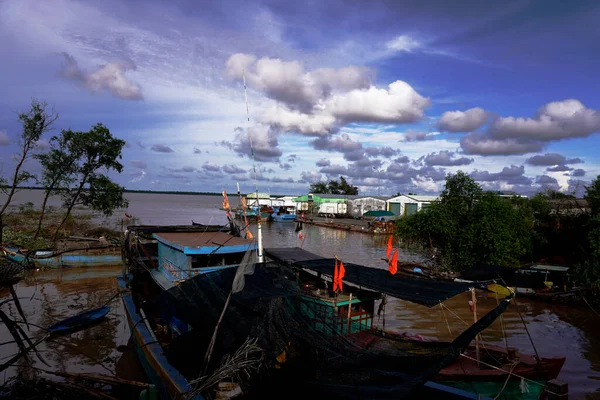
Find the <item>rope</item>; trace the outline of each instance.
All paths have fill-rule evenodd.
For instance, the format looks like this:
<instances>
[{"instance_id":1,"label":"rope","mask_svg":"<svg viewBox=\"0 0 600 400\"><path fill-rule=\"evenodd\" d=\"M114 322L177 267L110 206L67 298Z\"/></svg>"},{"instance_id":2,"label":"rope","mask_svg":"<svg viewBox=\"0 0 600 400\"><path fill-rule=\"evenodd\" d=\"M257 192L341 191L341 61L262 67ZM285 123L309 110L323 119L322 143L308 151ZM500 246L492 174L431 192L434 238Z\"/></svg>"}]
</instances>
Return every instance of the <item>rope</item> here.
<instances>
[{"instance_id":1,"label":"rope","mask_svg":"<svg viewBox=\"0 0 600 400\"><path fill-rule=\"evenodd\" d=\"M465 321L459 316L452 311L452 310L447 307L442 304L444 303L440 303L443 309L445 307L448 311L458 319L464 323L465 325L470 326L470 324Z\"/></svg>"},{"instance_id":2,"label":"rope","mask_svg":"<svg viewBox=\"0 0 600 400\"><path fill-rule=\"evenodd\" d=\"M440 307L442 311L443 316L447 326L450 336L452 336L452 332L447 318L446 316L442 302L440 302Z\"/></svg>"},{"instance_id":3,"label":"rope","mask_svg":"<svg viewBox=\"0 0 600 400\"><path fill-rule=\"evenodd\" d=\"M525 381L527 381L537 385L540 386L544 387L544 390L548 393L553 394L551 395L563 397L564 396L568 396L568 392L567 394L561 394L553 392L547 389L545 385L538 382L512 372L512 375ZM490 364L483 361L479 361L479 363L491 368L507 373L511 374L511 372L495 366ZM471 357L464 354L459 355L473 361L477 361L476 359Z\"/></svg>"},{"instance_id":4,"label":"rope","mask_svg":"<svg viewBox=\"0 0 600 400\"><path fill-rule=\"evenodd\" d=\"M582 290L580 290L580 294L582 298L584 301L588 306L596 315L600 317L600 314L592 307L584 296Z\"/></svg>"},{"instance_id":5,"label":"rope","mask_svg":"<svg viewBox=\"0 0 600 400\"><path fill-rule=\"evenodd\" d=\"M504 328L503 320L503 316L501 313L500 318L501 328L503 336L503 337L507 351L508 353L508 346L507 339ZM498 293L496 292L495 291L495 296L497 304L498 306L499 304Z\"/></svg>"},{"instance_id":6,"label":"rope","mask_svg":"<svg viewBox=\"0 0 600 400\"><path fill-rule=\"evenodd\" d=\"M506 387L511 377L513 372L517 365L518 365L519 361L515 360L512 365L506 380L501 390L494 398L494 399L498 399L498 397L502 394Z\"/></svg>"}]
</instances>

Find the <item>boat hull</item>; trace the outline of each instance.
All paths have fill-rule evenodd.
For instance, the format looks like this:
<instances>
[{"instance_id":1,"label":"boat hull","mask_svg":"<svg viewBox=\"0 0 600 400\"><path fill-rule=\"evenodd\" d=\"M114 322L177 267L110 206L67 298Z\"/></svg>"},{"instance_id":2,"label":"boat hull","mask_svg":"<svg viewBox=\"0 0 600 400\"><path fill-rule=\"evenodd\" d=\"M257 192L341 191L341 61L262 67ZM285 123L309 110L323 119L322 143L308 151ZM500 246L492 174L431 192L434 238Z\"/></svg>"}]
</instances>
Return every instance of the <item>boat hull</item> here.
<instances>
[{"instance_id":1,"label":"boat hull","mask_svg":"<svg viewBox=\"0 0 600 400\"><path fill-rule=\"evenodd\" d=\"M189 383L168 361L164 354L164 350L156 340L141 316L136 309L133 299L127 288L126 278L120 275L117 279L128 322L135 351L148 377L155 386L161 399L181 399L188 392L193 389ZM202 396L198 395L192 398L195 400L205 400Z\"/></svg>"},{"instance_id":2,"label":"boat hull","mask_svg":"<svg viewBox=\"0 0 600 400\"><path fill-rule=\"evenodd\" d=\"M272 216L271 217L274 222L293 222L296 220L296 216L291 214L287 214L281 215L272 214Z\"/></svg>"},{"instance_id":3,"label":"boat hull","mask_svg":"<svg viewBox=\"0 0 600 400\"><path fill-rule=\"evenodd\" d=\"M44 252L39 252L29 257L15 248L5 246L4 249L8 258L18 263L27 264L31 263L37 268L48 268L52 269L57 268L92 267L109 266L118 266L122 264L122 258L119 247L93 248L83 250L69 251L53 256Z\"/></svg>"}]
</instances>

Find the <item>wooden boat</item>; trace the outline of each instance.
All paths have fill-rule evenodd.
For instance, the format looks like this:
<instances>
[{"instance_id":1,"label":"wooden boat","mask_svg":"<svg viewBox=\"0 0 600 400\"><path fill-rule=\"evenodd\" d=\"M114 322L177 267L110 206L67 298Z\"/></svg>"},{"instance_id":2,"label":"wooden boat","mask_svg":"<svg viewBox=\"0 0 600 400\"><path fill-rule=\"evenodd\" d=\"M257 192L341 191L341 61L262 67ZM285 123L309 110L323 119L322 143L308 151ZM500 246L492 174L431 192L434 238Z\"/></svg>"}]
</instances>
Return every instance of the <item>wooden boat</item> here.
<instances>
[{"instance_id":1,"label":"wooden boat","mask_svg":"<svg viewBox=\"0 0 600 400\"><path fill-rule=\"evenodd\" d=\"M282 206L280 207L275 207L274 212L270 215L270 219L275 222L294 222L296 219L296 214L291 212L296 208L292 207L288 207Z\"/></svg>"},{"instance_id":2,"label":"wooden boat","mask_svg":"<svg viewBox=\"0 0 600 400\"><path fill-rule=\"evenodd\" d=\"M120 245L107 244L109 245L100 245L62 249L63 250L38 250L30 251L7 245L1 246L8 258L16 262L26 265L32 265L38 268L88 267L103 266L114 266L122 264Z\"/></svg>"},{"instance_id":3,"label":"wooden boat","mask_svg":"<svg viewBox=\"0 0 600 400\"><path fill-rule=\"evenodd\" d=\"M221 231L210 231L194 226L199 232L163 232L160 227L148 231L129 226L123 249L130 272L119 280L129 322L143 364L150 378L165 398L178 398L189 393L191 379L216 373L223 357L237 352L249 337L255 337L261 353L261 363L270 373L251 375L250 382L238 382L258 397L271 398L279 387L294 387L294 395L340 398L344 392L351 398L401 397L416 393L442 368L456 361L459 353L508 306L509 299L502 301L499 306L450 343L417 343L386 336L373 329L374 302L382 292L420 304L437 305L441 300L463 292L472 286L446 282L440 283L390 275L387 271L350 264L346 264L346 279L361 285L336 294L328 283L333 271L334 259L326 259L300 249L265 249L269 262L248 264L243 262L247 249L257 249L251 242ZM380 347L375 348L353 344L353 338L366 333L379 338ZM216 325L221 327L214 343L214 357L206 363L198 362L205 359ZM253 272L241 275L245 286L239 293L233 294L232 284L248 266Z\"/></svg>"},{"instance_id":4,"label":"wooden boat","mask_svg":"<svg viewBox=\"0 0 600 400\"><path fill-rule=\"evenodd\" d=\"M544 393L544 386L547 381L557 378L565 361L565 357L541 358L539 363L536 358L530 355L508 352L506 348L495 346L487 345L480 351L480 364L476 360L476 351L474 347L470 347L457 362L440 370L434 380L443 384L461 389L469 389L485 396L495 396L501 392L503 396L498 398L509 399L515 398L526 399L539 399ZM521 377L537 383L526 382L528 386L528 392L523 394ZM496 369L489 366L496 366Z\"/></svg>"},{"instance_id":5,"label":"wooden boat","mask_svg":"<svg viewBox=\"0 0 600 400\"><path fill-rule=\"evenodd\" d=\"M166 350L175 339L190 332L190 327L174 315L169 308L157 309L144 294L152 293L159 296L170 289L176 288L183 282L192 277L237 266L248 250L255 250L257 246L253 242L232 235L222 227L209 226L195 223L191 226L152 227L144 226L129 227L124 245L126 250L141 251L142 259L127 257L129 274L119 277L118 282L136 352L148 377L156 387L162 399L182 399L193 390L190 380L198 376L189 374L184 375L185 369L180 367L177 361L173 361ZM198 366L203 364L197 358L190 361ZM199 394L191 399L204 399ZM151 267L147 270L141 263ZM136 234L135 243L131 237ZM145 235L146 240L138 240Z\"/></svg>"},{"instance_id":6,"label":"wooden boat","mask_svg":"<svg viewBox=\"0 0 600 400\"><path fill-rule=\"evenodd\" d=\"M58 322L50 326L47 330L52 333L63 333L83 328L99 321L107 315L110 310L110 306L105 306L83 312Z\"/></svg>"}]
</instances>

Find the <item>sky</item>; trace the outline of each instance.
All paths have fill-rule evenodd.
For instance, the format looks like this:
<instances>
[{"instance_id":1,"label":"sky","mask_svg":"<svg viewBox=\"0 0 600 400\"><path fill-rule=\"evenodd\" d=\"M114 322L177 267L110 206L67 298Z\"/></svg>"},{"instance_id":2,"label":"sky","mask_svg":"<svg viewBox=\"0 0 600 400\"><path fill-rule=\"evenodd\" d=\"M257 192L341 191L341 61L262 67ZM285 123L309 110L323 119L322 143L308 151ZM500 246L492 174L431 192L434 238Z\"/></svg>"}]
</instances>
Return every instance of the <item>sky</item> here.
<instances>
[{"instance_id":1,"label":"sky","mask_svg":"<svg viewBox=\"0 0 600 400\"><path fill-rule=\"evenodd\" d=\"M528 195L548 188L581 194L586 184L600 175L600 80L599 76L600 4L596 1L508 1L498 2L429 0L415 1L191 1L145 1L0 0L0 172L7 178L13 169L20 131L17 114L27 110L32 98L47 102L59 115L53 129L39 142L38 151L47 150L50 137L65 129L84 131L101 122L127 143L123 150L123 173L109 175L126 189L234 192L238 182L243 192L256 190L279 194L305 194L312 183L345 177L363 193L383 196L401 193L435 194L442 190L447 174L463 170L487 190L513 191ZM25 167L38 174L40 166L30 159ZM243 80L247 87L247 108Z\"/></svg>"}]
</instances>

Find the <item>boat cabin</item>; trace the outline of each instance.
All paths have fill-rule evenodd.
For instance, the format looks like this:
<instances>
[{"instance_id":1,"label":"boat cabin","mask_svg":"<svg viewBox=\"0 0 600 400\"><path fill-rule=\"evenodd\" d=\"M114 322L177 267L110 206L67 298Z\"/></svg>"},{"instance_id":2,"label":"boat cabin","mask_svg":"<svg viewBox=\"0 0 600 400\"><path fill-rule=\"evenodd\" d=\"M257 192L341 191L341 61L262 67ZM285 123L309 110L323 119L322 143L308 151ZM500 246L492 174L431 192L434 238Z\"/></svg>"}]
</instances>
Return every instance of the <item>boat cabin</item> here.
<instances>
[{"instance_id":1,"label":"boat cabin","mask_svg":"<svg viewBox=\"0 0 600 400\"><path fill-rule=\"evenodd\" d=\"M257 244L250 240L233 236L225 232L170 232L166 233L152 233L158 244L158 269L172 282L178 282L190 278L199 274L239 265L247 251L256 250Z\"/></svg>"}]
</instances>

